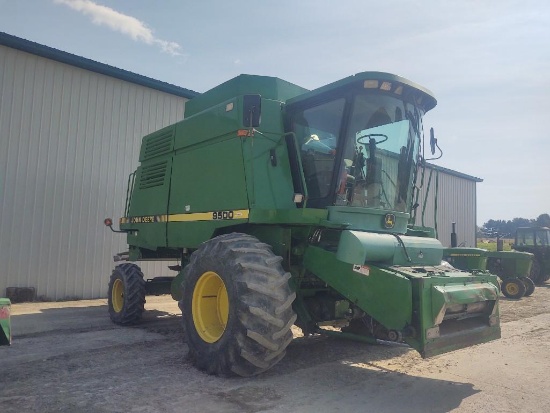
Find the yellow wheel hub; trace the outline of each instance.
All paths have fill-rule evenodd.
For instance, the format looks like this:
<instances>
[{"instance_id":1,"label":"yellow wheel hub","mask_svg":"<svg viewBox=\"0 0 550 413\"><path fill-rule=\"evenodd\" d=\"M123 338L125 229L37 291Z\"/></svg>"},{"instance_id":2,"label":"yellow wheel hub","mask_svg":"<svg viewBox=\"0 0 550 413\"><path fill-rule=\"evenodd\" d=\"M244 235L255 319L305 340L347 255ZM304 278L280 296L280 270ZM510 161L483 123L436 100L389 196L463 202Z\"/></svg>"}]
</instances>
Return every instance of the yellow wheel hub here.
<instances>
[{"instance_id":1,"label":"yellow wheel hub","mask_svg":"<svg viewBox=\"0 0 550 413\"><path fill-rule=\"evenodd\" d=\"M223 281L217 273L209 271L200 276L193 291L192 306L192 315L194 324L197 332L204 341L209 343L213 343L219 340L222 336L225 330L227 324L229 312L229 301L226 287Z\"/></svg>"},{"instance_id":2,"label":"yellow wheel hub","mask_svg":"<svg viewBox=\"0 0 550 413\"><path fill-rule=\"evenodd\" d=\"M124 305L124 285L122 280L116 279L113 284L112 291L112 304L114 311L118 313L121 312Z\"/></svg>"},{"instance_id":3,"label":"yellow wheel hub","mask_svg":"<svg viewBox=\"0 0 550 413\"><path fill-rule=\"evenodd\" d=\"M519 290L518 286L514 283L508 283L506 286L506 290L508 294L513 295L514 295L518 294Z\"/></svg>"}]
</instances>

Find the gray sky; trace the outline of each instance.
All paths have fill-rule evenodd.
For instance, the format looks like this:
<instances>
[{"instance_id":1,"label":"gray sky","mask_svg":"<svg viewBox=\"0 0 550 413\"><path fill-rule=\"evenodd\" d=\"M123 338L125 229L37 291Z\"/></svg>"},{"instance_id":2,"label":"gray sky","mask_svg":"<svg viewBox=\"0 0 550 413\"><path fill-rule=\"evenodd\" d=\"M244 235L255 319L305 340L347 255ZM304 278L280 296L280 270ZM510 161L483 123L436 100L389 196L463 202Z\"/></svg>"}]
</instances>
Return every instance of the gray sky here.
<instances>
[{"instance_id":1,"label":"gray sky","mask_svg":"<svg viewBox=\"0 0 550 413\"><path fill-rule=\"evenodd\" d=\"M0 30L26 39L190 89L202 92L241 73L276 76L307 88L312 89L362 71L385 71L401 75L423 85L435 93L439 105L424 118L426 131L433 126L445 156L436 164L484 179L478 186L478 225L490 219L534 218L550 211L550 134L543 121L550 116L550 3L546 0L498 1L446 0L371 2L367 0L293 0L184 1L180 0L0 0Z\"/></svg>"}]
</instances>

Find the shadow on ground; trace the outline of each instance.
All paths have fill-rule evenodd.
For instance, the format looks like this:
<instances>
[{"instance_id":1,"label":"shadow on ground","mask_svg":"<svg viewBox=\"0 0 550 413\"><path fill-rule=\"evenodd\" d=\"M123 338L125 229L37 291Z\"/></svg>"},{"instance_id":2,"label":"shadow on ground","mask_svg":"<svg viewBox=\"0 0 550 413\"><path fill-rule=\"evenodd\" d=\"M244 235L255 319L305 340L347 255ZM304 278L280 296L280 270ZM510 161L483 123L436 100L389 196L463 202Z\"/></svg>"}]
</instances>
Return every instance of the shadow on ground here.
<instances>
[{"instance_id":1,"label":"shadow on ground","mask_svg":"<svg viewBox=\"0 0 550 413\"><path fill-rule=\"evenodd\" d=\"M104 329L112 329L118 327L110 321L107 305L97 305L86 307L82 306L55 308L42 308L38 311L22 314L12 314L11 321L14 341L20 338L33 336L43 334L53 334L62 331L80 332ZM168 320L173 320L181 318L170 312L153 309L145 311L140 325L147 326L161 322L163 323Z\"/></svg>"}]
</instances>

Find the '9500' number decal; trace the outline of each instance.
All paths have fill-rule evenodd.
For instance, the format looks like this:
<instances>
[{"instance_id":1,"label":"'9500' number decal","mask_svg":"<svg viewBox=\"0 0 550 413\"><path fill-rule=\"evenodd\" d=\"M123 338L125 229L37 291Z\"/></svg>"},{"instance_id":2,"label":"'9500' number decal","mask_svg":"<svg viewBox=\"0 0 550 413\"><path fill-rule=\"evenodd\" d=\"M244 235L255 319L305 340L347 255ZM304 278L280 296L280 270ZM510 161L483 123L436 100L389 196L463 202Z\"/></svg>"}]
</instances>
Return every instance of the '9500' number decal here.
<instances>
[{"instance_id":1,"label":"'9500' number decal","mask_svg":"<svg viewBox=\"0 0 550 413\"><path fill-rule=\"evenodd\" d=\"M233 219L234 217L234 212L232 211L216 211L212 213L212 216L213 220L226 220Z\"/></svg>"},{"instance_id":2,"label":"'9500' number decal","mask_svg":"<svg viewBox=\"0 0 550 413\"><path fill-rule=\"evenodd\" d=\"M231 220L248 219L249 215L249 210L243 210L235 210L215 211L192 213L147 216L127 217L121 218L120 223L123 224L139 224L154 223L189 222L219 220Z\"/></svg>"}]
</instances>

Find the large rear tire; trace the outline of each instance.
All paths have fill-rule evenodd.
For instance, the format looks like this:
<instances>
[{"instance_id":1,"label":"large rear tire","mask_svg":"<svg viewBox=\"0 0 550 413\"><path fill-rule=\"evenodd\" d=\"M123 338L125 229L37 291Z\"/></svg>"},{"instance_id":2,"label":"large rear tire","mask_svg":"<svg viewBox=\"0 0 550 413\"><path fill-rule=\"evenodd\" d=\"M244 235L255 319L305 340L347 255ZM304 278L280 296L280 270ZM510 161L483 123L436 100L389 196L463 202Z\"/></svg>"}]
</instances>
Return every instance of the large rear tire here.
<instances>
[{"instance_id":1,"label":"large rear tire","mask_svg":"<svg viewBox=\"0 0 550 413\"><path fill-rule=\"evenodd\" d=\"M197 368L213 375L228 375L251 376L261 373L272 367L284 357L286 348L292 339L291 327L297 318L291 306L296 296L288 284L290 274L284 271L281 264L282 258L274 255L269 246L249 235L234 233L216 237L204 243L192 254L190 263L183 269L182 298L179 304L183 314L184 338L189 347L189 357Z\"/></svg>"},{"instance_id":2,"label":"large rear tire","mask_svg":"<svg viewBox=\"0 0 550 413\"><path fill-rule=\"evenodd\" d=\"M540 278L539 278L541 286L542 284L543 286L545 282L549 280L550 280L550 270L548 267L548 263L544 266L545 270L543 271L539 261L540 274Z\"/></svg>"},{"instance_id":3,"label":"large rear tire","mask_svg":"<svg viewBox=\"0 0 550 413\"><path fill-rule=\"evenodd\" d=\"M144 310L146 290L145 289L145 283L141 269L137 265L130 263L126 263L116 266L110 278L108 294L108 305L110 317L115 324L124 325L130 325L139 322L142 316Z\"/></svg>"},{"instance_id":4,"label":"large rear tire","mask_svg":"<svg viewBox=\"0 0 550 413\"><path fill-rule=\"evenodd\" d=\"M502 281L501 286L502 293L508 298L515 299L519 299L524 296L525 292L526 292L526 288L522 281L518 278L512 277L513 278L508 278Z\"/></svg>"},{"instance_id":5,"label":"large rear tire","mask_svg":"<svg viewBox=\"0 0 550 413\"><path fill-rule=\"evenodd\" d=\"M537 258L533 258L531 269L529 276L530 279L537 285L542 285L544 282L544 278L542 273L540 264Z\"/></svg>"}]
</instances>

